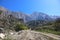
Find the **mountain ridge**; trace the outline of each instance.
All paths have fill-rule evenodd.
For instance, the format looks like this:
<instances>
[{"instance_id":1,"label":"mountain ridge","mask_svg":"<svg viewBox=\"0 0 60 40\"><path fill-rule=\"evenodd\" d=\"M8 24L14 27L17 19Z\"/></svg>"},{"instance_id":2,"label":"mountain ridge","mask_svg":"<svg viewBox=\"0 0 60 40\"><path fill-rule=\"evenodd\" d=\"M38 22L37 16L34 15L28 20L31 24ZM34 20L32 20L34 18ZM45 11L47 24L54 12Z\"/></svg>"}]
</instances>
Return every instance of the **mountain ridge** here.
<instances>
[{"instance_id":1,"label":"mountain ridge","mask_svg":"<svg viewBox=\"0 0 60 40\"><path fill-rule=\"evenodd\" d=\"M3 7L0 7L0 12L1 10L3 14L6 15L10 15L10 14L17 18L22 19L25 21L23 22L28 22L34 20L41 20L52 21L54 19L59 18L57 17L52 16L52 17L42 12L35 12L31 14L27 15L29 14L25 14L22 12L18 12L10 11ZM2 16L3 16L3 15L2 14Z\"/></svg>"}]
</instances>

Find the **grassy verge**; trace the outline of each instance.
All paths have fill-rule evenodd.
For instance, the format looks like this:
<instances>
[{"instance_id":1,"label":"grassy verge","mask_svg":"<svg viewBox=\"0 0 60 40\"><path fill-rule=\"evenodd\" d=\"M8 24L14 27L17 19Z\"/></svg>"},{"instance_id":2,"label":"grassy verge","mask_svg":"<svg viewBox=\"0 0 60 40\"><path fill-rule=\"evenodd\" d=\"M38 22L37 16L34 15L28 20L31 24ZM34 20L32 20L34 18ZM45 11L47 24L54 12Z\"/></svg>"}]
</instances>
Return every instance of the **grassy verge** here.
<instances>
[{"instance_id":1,"label":"grassy verge","mask_svg":"<svg viewBox=\"0 0 60 40\"><path fill-rule=\"evenodd\" d=\"M50 30L44 29L46 30L37 30L35 31L43 32L50 33L58 35L60 35L60 31L56 31Z\"/></svg>"}]
</instances>

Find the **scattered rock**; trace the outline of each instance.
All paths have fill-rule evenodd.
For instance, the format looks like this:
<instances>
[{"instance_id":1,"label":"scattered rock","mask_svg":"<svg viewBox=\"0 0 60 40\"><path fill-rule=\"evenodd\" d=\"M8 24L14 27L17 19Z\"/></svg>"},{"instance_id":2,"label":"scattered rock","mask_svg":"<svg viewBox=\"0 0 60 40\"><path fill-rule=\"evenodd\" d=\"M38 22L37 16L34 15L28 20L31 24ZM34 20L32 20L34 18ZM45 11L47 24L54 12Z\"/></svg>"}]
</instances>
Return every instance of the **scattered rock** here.
<instances>
[{"instance_id":1,"label":"scattered rock","mask_svg":"<svg viewBox=\"0 0 60 40\"><path fill-rule=\"evenodd\" d=\"M5 38L5 34L1 33L0 34L0 38L3 39Z\"/></svg>"}]
</instances>

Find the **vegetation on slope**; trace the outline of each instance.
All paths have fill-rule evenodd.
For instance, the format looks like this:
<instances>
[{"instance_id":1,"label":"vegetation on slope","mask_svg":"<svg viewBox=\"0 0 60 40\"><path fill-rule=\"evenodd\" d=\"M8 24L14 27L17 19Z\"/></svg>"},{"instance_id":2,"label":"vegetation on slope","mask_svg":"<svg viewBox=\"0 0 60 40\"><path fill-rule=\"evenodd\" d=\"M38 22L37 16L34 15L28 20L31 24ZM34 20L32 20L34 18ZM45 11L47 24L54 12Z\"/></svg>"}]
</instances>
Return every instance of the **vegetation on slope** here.
<instances>
[{"instance_id":1,"label":"vegetation on slope","mask_svg":"<svg viewBox=\"0 0 60 40\"><path fill-rule=\"evenodd\" d=\"M57 18L54 22L50 23L49 21L49 25L47 25L37 28L36 31L46 32L55 34L60 35L60 18Z\"/></svg>"},{"instance_id":2,"label":"vegetation on slope","mask_svg":"<svg viewBox=\"0 0 60 40\"><path fill-rule=\"evenodd\" d=\"M0 28L3 28L5 30L11 30L15 31L28 29L24 24L24 23L23 19L19 19L14 17L14 16L10 14L11 15L4 16L5 15L1 15L3 16L2 19L0 19Z\"/></svg>"},{"instance_id":3,"label":"vegetation on slope","mask_svg":"<svg viewBox=\"0 0 60 40\"><path fill-rule=\"evenodd\" d=\"M3 11L0 11L0 15L2 12Z\"/></svg>"}]
</instances>

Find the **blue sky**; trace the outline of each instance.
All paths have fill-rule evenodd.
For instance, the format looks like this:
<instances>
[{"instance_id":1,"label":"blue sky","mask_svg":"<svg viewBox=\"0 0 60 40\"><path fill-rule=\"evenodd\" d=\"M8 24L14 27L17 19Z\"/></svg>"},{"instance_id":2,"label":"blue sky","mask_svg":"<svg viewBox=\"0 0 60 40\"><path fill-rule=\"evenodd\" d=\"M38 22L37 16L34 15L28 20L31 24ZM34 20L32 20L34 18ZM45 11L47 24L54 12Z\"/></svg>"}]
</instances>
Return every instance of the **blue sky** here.
<instances>
[{"instance_id":1,"label":"blue sky","mask_svg":"<svg viewBox=\"0 0 60 40\"><path fill-rule=\"evenodd\" d=\"M60 16L60 0L0 0L0 6L2 6L12 11L20 11L25 13L30 14L36 11L38 12L42 12L47 14L50 15L56 15Z\"/></svg>"}]
</instances>

